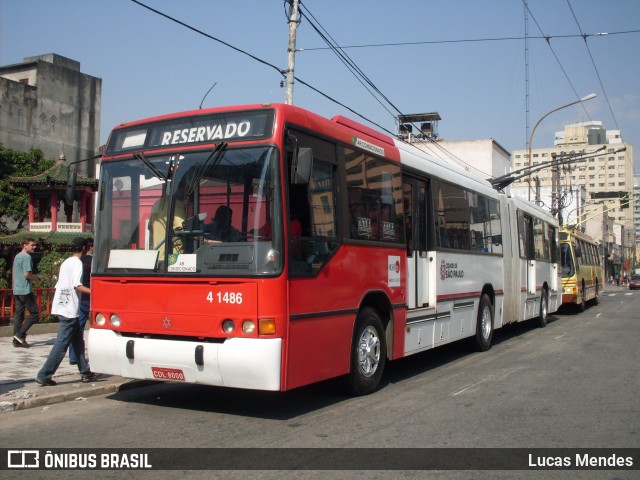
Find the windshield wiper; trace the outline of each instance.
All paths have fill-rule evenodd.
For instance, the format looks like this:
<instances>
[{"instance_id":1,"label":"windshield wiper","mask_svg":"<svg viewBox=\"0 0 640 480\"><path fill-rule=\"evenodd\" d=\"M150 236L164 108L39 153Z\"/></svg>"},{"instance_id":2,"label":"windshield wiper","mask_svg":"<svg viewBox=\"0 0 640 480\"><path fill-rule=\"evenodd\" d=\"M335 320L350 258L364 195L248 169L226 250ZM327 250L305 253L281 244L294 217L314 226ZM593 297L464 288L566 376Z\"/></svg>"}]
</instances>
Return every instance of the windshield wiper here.
<instances>
[{"instance_id":1,"label":"windshield wiper","mask_svg":"<svg viewBox=\"0 0 640 480\"><path fill-rule=\"evenodd\" d=\"M156 177L165 182L168 180L167 176L163 173L154 165L140 152L135 152L134 157L141 161L153 172Z\"/></svg>"},{"instance_id":2,"label":"windshield wiper","mask_svg":"<svg viewBox=\"0 0 640 480\"><path fill-rule=\"evenodd\" d=\"M200 180L208 170L210 165L212 166L212 170L215 169L220 162L225 151L226 151L228 144L227 142L220 142L213 150L201 166L194 174L185 191L185 196L190 198L193 193L199 184Z\"/></svg>"}]
</instances>

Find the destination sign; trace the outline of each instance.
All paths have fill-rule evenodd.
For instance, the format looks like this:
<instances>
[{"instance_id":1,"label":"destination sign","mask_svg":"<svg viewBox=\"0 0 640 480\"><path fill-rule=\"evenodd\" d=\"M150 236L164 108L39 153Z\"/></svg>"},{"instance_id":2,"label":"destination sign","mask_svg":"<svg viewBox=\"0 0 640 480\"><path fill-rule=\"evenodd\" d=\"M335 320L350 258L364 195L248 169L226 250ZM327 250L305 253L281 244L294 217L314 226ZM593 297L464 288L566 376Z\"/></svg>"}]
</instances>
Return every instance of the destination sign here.
<instances>
[{"instance_id":1,"label":"destination sign","mask_svg":"<svg viewBox=\"0 0 640 480\"><path fill-rule=\"evenodd\" d=\"M273 110L256 110L258 111L235 112L185 117L139 125L128 128L117 129L113 131L107 145L106 154L111 155L132 151L136 151L211 143L254 140L269 138L272 134L273 128Z\"/></svg>"}]
</instances>

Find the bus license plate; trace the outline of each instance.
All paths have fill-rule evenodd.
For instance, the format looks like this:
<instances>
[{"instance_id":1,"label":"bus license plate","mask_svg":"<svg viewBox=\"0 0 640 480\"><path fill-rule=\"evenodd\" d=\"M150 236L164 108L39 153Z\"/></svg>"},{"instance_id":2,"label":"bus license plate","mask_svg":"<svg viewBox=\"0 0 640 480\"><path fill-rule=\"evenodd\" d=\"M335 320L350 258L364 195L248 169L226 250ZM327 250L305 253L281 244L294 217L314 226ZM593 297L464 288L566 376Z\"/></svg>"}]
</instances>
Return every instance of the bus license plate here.
<instances>
[{"instance_id":1,"label":"bus license plate","mask_svg":"<svg viewBox=\"0 0 640 480\"><path fill-rule=\"evenodd\" d=\"M180 381L185 381L185 379L183 371L179 369L175 369L155 367L151 367L152 372L155 379L163 380Z\"/></svg>"}]
</instances>

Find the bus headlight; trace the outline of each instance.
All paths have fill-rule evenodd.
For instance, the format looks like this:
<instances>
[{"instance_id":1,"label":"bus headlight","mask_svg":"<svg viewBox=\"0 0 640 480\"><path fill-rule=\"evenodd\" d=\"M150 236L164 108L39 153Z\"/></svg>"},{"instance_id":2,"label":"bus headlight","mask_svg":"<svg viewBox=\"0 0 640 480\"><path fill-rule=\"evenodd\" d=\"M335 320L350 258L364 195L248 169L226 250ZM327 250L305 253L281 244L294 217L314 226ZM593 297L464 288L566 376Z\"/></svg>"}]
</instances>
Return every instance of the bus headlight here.
<instances>
[{"instance_id":1,"label":"bus headlight","mask_svg":"<svg viewBox=\"0 0 640 480\"><path fill-rule=\"evenodd\" d=\"M242 325L242 329L245 334L253 334L255 331L255 323L251 320L245 320Z\"/></svg>"},{"instance_id":2,"label":"bus headlight","mask_svg":"<svg viewBox=\"0 0 640 480\"><path fill-rule=\"evenodd\" d=\"M99 326L104 326L106 322L106 318L104 314L100 313L98 313L95 318L95 324Z\"/></svg>"},{"instance_id":3,"label":"bus headlight","mask_svg":"<svg viewBox=\"0 0 640 480\"><path fill-rule=\"evenodd\" d=\"M222 326L222 330L227 334L231 334L235 329L235 325L233 321L233 320L228 319L223 321Z\"/></svg>"},{"instance_id":4,"label":"bus headlight","mask_svg":"<svg viewBox=\"0 0 640 480\"><path fill-rule=\"evenodd\" d=\"M117 327L119 327L121 324L121 320L119 316L115 314L112 314L110 318L110 322L112 326Z\"/></svg>"}]
</instances>

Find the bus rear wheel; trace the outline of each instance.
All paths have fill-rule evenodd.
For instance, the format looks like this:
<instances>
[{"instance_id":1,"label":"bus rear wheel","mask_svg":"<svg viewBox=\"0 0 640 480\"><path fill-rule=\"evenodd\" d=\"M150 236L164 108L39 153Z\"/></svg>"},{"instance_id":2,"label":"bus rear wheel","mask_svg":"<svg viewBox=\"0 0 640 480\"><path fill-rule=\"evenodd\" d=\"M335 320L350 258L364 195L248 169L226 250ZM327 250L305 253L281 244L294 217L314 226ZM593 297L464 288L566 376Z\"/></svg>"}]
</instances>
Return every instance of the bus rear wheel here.
<instances>
[{"instance_id":1,"label":"bus rear wheel","mask_svg":"<svg viewBox=\"0 0 640 480\"><path fill-rule=\"evenodd\" d=\"M357 329L353 339L351 354L350 371L347 378L347 387L350 393L357 396L369 394L377 389L383 375L387 353L384 329L380 316L374 308L366 307L359 312L356 321Z\"/></svg>"},{"instance_id":2,"label":"bus rear wheel","mask_svg":"<svg viewBox=\"0 0 640 480\"><path fill-rule=\"evenodd\" d=\"M547 292L543 288L540 303L540 313L538 319L538 327L543 328L547 326L548 320L548 301Z\"/></svg>"},{"instance_id":3,"label":"bus rear wheel","mask_svg":"<svg viewBox=\"0 0 640 480\"><path fill-rule=\"evenodd\" d=\"M476 334L474 338L474 346L477 351L485 351L490 350L493 332L493 306L489 297L487 294L483 294L480 300L477 319Z\"/></svg>"}]
</instances>

